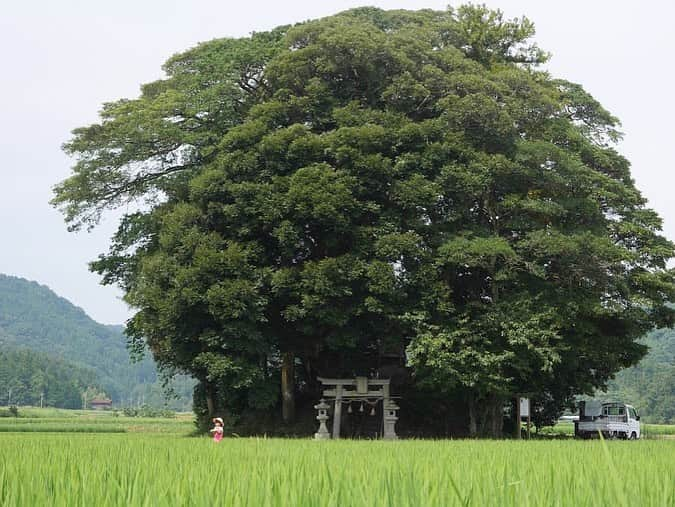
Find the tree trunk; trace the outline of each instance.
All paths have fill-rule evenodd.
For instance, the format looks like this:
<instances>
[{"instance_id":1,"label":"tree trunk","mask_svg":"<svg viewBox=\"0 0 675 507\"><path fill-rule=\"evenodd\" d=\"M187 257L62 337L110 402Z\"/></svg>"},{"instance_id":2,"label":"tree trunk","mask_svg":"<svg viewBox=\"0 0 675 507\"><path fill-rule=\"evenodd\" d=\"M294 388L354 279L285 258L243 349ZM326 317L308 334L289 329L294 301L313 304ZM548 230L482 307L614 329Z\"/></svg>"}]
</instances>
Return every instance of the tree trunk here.
<instances>
[{"instance_id":1,"label":"tree trunk","mask_svg":"<svg viewBox=\"0 0 675 507\"><path fill-rule=\"evenodd\" d=\"M207 406L209 417L213 417L214 415L214 402L213 389L208 383L205 388L205 394Z\"/></svg>"},{"instance_id":2,"label":"tree trunk","mask_svg":"<svg viewBox=\"0 0 675 507\"><path fill-rule=\"evenodd\" d=\"M281 378L282 412L282 417L284 422L287 423L293 422L295 418L295 380L294 363L295 357L293 352L284 352L282 355Z\"/></svg>"},{"instance_id":3,"label":"tree trunk","mask_svg":"<svg viewBox=\"0 0 675 507\"><path fill-rule=\"evenodd\" d=\"M470 437L477 437L477 422L476 403L474 395L470 393L468 400L467 407L468 405L469 425L468 429Z\"/></svg>"},{"instance_id":4,"label":"tree trunk","mask_svg":"<svg viewBox=\"0 0 675 507\"><path fill-rule=\"evenodd\" d=\"M487 405L485 426L488 434L491 438L502 438L503 420L503 404L501 398L495 395L490 395L486 401Z\"/></svg>"}]
</instances>

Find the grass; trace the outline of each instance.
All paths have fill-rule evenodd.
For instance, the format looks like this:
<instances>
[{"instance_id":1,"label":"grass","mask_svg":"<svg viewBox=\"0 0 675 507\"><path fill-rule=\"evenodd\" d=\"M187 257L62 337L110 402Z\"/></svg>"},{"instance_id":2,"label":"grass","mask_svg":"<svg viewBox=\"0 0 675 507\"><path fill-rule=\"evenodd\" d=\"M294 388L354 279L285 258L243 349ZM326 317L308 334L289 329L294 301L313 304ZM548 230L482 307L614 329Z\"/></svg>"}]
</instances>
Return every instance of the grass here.
<instances>
[{"instance_id":1,"label":"grass","mask_svg":"<svg viewBox=\"0 0 675 507\"><path fill-rule=\"evenodd\" d=\"M119 426L96 424L67 424L56 422L51 422L47 421L40 424L17 424L0 422L0 433L126 433L126 428Z\"/></svg>"},{"instance_id":2,"label":"grass","mask_svg":"<svg viewBox=\"0 0 675 507\"><path fill-rule=\"evenodd\" d=\"M538 440L527 441L413 440L392 442L372 441L329 441L229 438L216 445L208 437L189 437L194 428L189 413L173 419L129 418L98 411L21 410L25 417L0 419L0 506L160 506L164 505L285 506L516 506L597 506L612 505L675 506L675 440L614 441ZM653 435L674 432L675 427L645 425ZM553 428L565 432L572 428L571 424Z\"/></svg>"},{"instance_id":3,"label":"grass","mask_svg":"<svg viewBox=\"0 0 675 507\"><path fill-rule=\"evenodd\" d=\"M187 438L155 434L89 435L0 435L0 506L178 505L333 506L410 506L611 505L671 506L675 504L675 442L663 441L624 442L538 441L525 442L507 441L327 441L263 439L227 439L217 445L207 438Z\"/></svg>"},{"instance_id":4,"label":"grass","mask_svg":"<svg viewBox=\"0 0 675 507\"><path fill-rule=\"evenodd\" d=\"M110 412L85 410L69 410L46 408L25 408L21 407L17 418L8 417L0 419L0 433L20 432L97 433L156 433L182 435L190 435L195 429L192 414L179 414L174 418L156 418L128 417Z\"/></svg>"},{"instance_id":5,"label":"grass","mask_svg":"<svg viewBox=\"0 0 675 507\"><path fill-rule=\"evenodd\" d=\"M648 424L642 424L642 430L643 434L647 437L656 436L675 436L675 425Z\"/></svg>"},{"instance_id":6,"label":"grass","mask_svg":"<svg viewBox=\"0 0 675 507\"><path fill-rule=\"evenodd\" d=\"M675 425L647 424L641 424L641 438L646 439L650 439L671 438L675 437ZM561 422L552 427L542 428L539 433L540 436L549 437L573 437L574 433L574 424L571 422Z\"/></svg>"}]
</instances>

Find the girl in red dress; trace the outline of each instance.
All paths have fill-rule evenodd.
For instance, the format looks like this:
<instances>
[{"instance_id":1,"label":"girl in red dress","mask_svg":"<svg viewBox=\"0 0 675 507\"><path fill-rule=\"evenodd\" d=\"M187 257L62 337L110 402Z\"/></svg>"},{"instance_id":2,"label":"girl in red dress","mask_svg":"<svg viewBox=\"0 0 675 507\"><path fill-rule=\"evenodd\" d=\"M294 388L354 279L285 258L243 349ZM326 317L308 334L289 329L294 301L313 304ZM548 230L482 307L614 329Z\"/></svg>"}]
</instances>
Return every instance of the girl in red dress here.
<instances>
[{"instance_id":1,"label":"girl in red dress","mask_svg":"<svg viewBox=\"0 0 675 507\"><path fill-rule=\"evenodd\" d=\"M219 417L213 419L214 427L210 431L213 435L214 442L220 442L223 437L223 419Z\"/></svg>"}]
</instances>

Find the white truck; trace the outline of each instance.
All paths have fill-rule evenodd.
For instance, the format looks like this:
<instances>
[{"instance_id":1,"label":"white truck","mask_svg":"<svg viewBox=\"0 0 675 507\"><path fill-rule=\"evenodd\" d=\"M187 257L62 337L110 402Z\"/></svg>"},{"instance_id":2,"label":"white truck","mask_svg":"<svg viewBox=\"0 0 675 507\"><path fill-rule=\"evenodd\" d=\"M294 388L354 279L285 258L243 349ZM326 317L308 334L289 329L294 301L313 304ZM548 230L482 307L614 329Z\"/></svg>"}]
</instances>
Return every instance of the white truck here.
<instances>
[{"instance_id":1,"label":"white truck","mask_svg":"<svg viewBox=\"0 0 675 507\"><path fill-rule=\"evenodd\" d=\"M579 420L575 422L575 435L582 438L590 438L602 436L609 439L616 438L636 440L640 438L640 418L636 410L633 406L622 403L611 402L613 403L580 402Z\"/></svg>"}]
</instances>

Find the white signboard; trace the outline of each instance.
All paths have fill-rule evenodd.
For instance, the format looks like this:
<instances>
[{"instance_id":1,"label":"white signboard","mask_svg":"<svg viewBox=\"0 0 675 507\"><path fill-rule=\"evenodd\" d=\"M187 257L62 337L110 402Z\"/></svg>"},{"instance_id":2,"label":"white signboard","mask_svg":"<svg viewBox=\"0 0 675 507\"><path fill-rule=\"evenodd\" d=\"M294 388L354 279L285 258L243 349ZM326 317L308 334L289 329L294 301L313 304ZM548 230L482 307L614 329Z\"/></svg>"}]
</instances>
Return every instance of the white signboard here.
<instances>
[{"instance_id":1,"label":"white signboard","mask_svg":"<svg viewBox=\"0 0 675 507\"><path fill-rule=\"evenodd\" d=\"M526 418L530 416L530 402L529 398L520 398L520 414L521 418Z\"/></svg>"}]
</instances>

